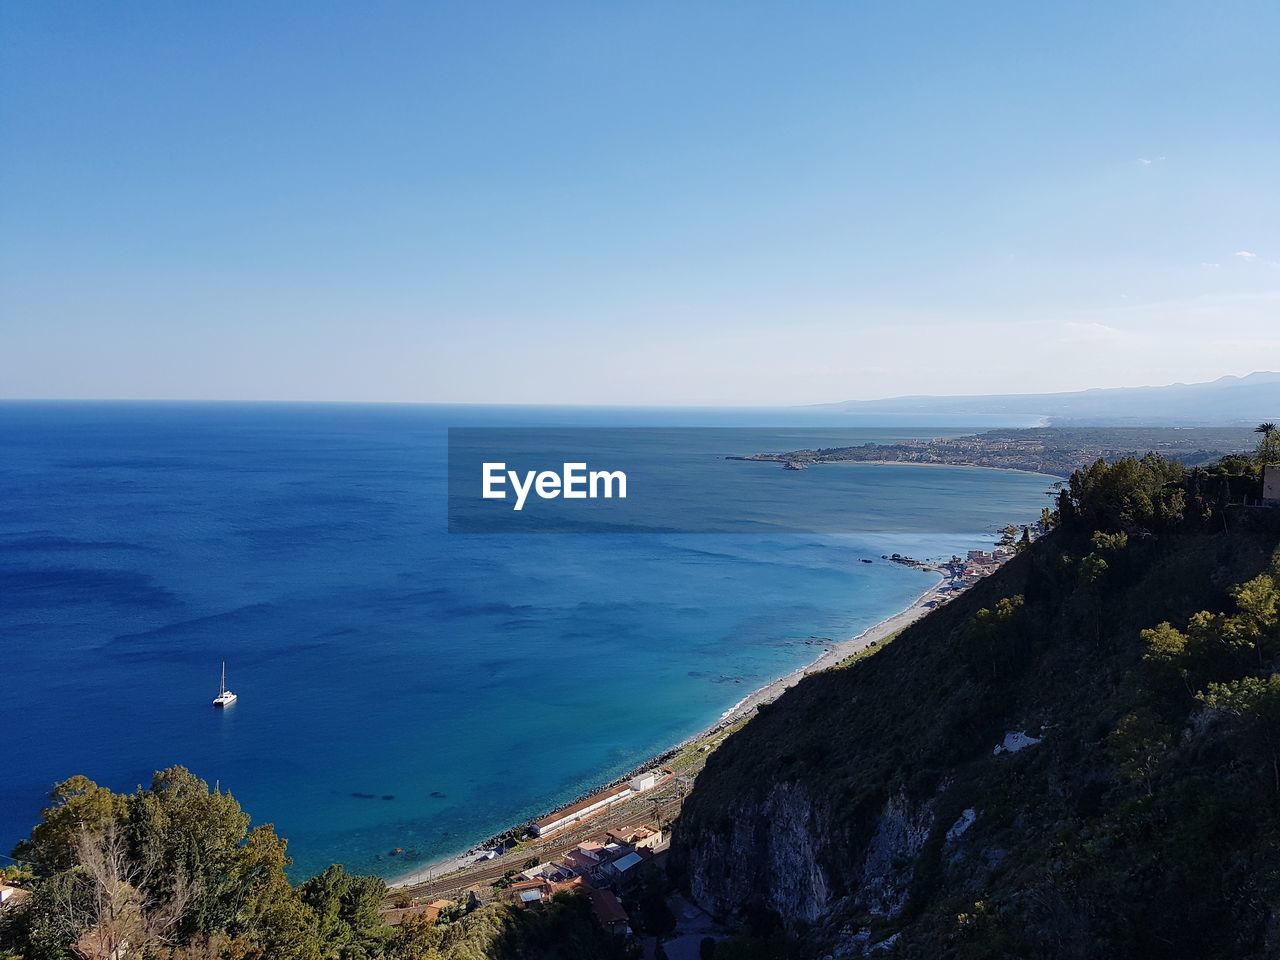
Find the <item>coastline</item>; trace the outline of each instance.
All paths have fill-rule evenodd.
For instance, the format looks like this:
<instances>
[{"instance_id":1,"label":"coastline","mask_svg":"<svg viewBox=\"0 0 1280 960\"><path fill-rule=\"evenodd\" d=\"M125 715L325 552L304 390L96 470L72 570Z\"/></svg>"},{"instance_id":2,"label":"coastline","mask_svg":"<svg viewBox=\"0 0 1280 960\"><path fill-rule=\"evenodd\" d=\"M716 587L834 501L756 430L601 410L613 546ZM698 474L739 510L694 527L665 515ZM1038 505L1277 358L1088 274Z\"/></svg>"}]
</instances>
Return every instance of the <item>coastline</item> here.
<instances>
[{"instance_id":1,"label":"coastline","mask_svg":"<svg viewBox=\"0 0 1280 960\"><path fill-rule=\"evenodd\" d=\"M811 662L756 689L729 708L713 723L644 762L628 775L659 765L668 757L695 742L706 738L749 717L760 706L771 702L809 675L837 667L851 657L888 638L920 619L934 608L946 595L942 588L948 584L948 578L932 566L918 568L937 578L905 608L845 640L833 643ZM443 878L477 863L482 854L483 844L477 843L465 851L438 859L406 871L387 880L388 887L392 889L418 885Z\"/></svg>"},{"instance_id":2,"label":"coastline","mask_svg":"<svg viewBox=\"0 0 1280 960\"><path fill-rule=\"evenodd\" d=\"M951 469L964 468L1045 476L1057 482L1069 479L1069 475L1050 473L1042 469L1036 469L1029 467L983 464L970 461L960 462L866 459L835 459L804 461L804 469L822 466L858 466L862 465L883 466L896 466ZM784 464L788 461L771 457L758 457L745 456L729 458L754 463Z\"/></svg>"},{"instance_id":3,"label":"coastline","mask_svg":"<svg viewBox=\"0 0 1280 960\"><path fill-rule=\"evenodd\" d=\"M931 567L921 568L938 579L916 597L906 608L880 621L853 637L834 643L810 663L761 687L744 698L724 713L717 722L691 739L704 737L747 716L762 704L770 702L808 675L837 667L852 656L888 638L923 617L945 596L942 587L947 584L947 578Z\"/></svg>"}]
</instances>

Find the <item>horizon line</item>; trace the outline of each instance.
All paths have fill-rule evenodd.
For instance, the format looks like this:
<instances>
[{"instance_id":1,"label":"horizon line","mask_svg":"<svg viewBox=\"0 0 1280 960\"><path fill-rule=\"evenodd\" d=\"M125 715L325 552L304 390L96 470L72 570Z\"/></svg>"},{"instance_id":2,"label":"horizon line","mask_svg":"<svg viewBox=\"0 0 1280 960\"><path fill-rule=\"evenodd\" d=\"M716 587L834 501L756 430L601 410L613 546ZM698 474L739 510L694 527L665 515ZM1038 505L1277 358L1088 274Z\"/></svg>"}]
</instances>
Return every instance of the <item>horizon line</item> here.
<instances>
[{"instance_id":1,"label":"horizon line","mask_svg":"<svg viewBox=\"0 0 1280 960\"><path fill-rule=\"evenodd\" d=\"M76 403L193 404L306 404L414 406L499 407L615 409L803 409L836 407L868 403L883 403L901 400L949 400L1028 397L1051 397L1117 390L1138 390L1211 385L1226 380L1242 381L1257 376L1280 377L1280 371L1254 370L1244 375L1224 374L1208 380L1181 381L1081 388L1072 390L967 394L901 394L885 397L792 403L731 403L702 401L655 403L590 403L567 401L486 401L337 399L315 398L211 398L189 397L0 397L0 403Z\"/></svg>"}]
</instances>

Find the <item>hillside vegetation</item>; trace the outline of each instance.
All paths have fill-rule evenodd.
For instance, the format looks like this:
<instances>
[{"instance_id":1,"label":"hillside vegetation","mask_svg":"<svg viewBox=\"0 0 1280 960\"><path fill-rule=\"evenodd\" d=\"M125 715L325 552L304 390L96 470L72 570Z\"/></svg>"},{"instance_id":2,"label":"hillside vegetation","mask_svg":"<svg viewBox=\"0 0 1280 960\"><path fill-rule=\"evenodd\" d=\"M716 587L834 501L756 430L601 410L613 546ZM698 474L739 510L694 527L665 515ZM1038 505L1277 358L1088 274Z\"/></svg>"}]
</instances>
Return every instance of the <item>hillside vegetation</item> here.
<instances>
[{"instance_id":1,"label":"hillside vegetation","mask_svg":"<svg viewBox=\"0 0 1280 960\"><path fill-rule=\"evenodd\" d=\"M1263 957L1280 953L1280 559L1280 510L1237 505L1258 498L1258 462L1238 457L1195 471L1152 455L1077 470L1059 500L1054 530L971 591L906 630L891 643L851 666L808 678L729 739L710 759L680 817L672 857L681 881L701 903L753 932L732 955L818 957L825 954L918 957Z\"/></svg>"}]
</instances>

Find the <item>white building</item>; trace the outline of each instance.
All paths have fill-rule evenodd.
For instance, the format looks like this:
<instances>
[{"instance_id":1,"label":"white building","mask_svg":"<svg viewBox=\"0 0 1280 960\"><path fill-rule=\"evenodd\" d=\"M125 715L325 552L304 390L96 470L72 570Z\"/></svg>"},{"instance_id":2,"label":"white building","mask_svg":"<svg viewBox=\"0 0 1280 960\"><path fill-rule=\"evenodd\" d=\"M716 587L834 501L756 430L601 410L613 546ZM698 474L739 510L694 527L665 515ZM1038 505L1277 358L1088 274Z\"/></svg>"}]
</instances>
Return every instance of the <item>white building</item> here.
<instances>
[{"instance_id":1,"label":"white building","mask_svg":"<svg viewBox=\"0 0 1280 960\"><path fill-rule=\"evenodd\" d=\"M534 822L533 833L540 837L556 833L569 827L631 797L633 792L629 784L621 784L602 791L572 805Z\"/></svg>"},{"instance_id":2,"label":"white building","mask_svg":"<svg viewBox=\"0 0 1280 960\"><path fill-rule=\"evenodd\" d=\"M1266 465L1263 469L1263 503L1271 505L1280 505L1280 465Z\"/></svg>"},{"instance_id":3,"label":"white building","mask_svg":"<svg viewBox=\"0 0 1280 960\"><path fill-rule=\"evenodd\" d=\"M545 862L524 871L521 875L529 880L537 880L542 879L559 882L569 879L572 875L572 871L557 862Z\"/></svg>"},{"instance_id":4,"label":"white building","mask_svg":"<svg viewBox=\"0 0 1280 960\"><path fill-rule=\"evenodd\" d=\"M643 792L651 789L656 786L660 777L660 772L656 770L643 773L629 781L628 785L631 790L637 793Z\"/></svg>"}]
</instances>

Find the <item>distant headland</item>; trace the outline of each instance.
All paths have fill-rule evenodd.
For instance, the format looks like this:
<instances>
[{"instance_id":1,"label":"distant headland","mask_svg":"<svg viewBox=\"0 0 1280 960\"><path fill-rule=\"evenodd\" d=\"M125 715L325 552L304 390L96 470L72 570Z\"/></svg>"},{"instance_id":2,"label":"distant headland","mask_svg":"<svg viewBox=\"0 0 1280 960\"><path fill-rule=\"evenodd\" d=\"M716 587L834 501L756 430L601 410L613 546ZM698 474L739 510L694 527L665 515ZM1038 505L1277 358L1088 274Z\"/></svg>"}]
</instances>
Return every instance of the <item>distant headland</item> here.
<instances>
[{"instance_id":1,"label":"distant headland","mask_svg":"<svg viewBox=\"0 0 1280 960\"><path fill-rule=\"evenodd\" d=\"M1197 428L1154 427L1044 427L1025 429L997 429L966 436L903 440L893 443L867 443L856 446L755 453L728 459L781 463L786 470L800 470L817 463L903 463L925 465L971 466L1026 471L1067 478L1074 470L1102 458L1109 460L1154 452L1192 466L1212 462L1224 456L1249 450L1256 439L1251 429L1231 427Z\"/></svg>"}]
</instances>

